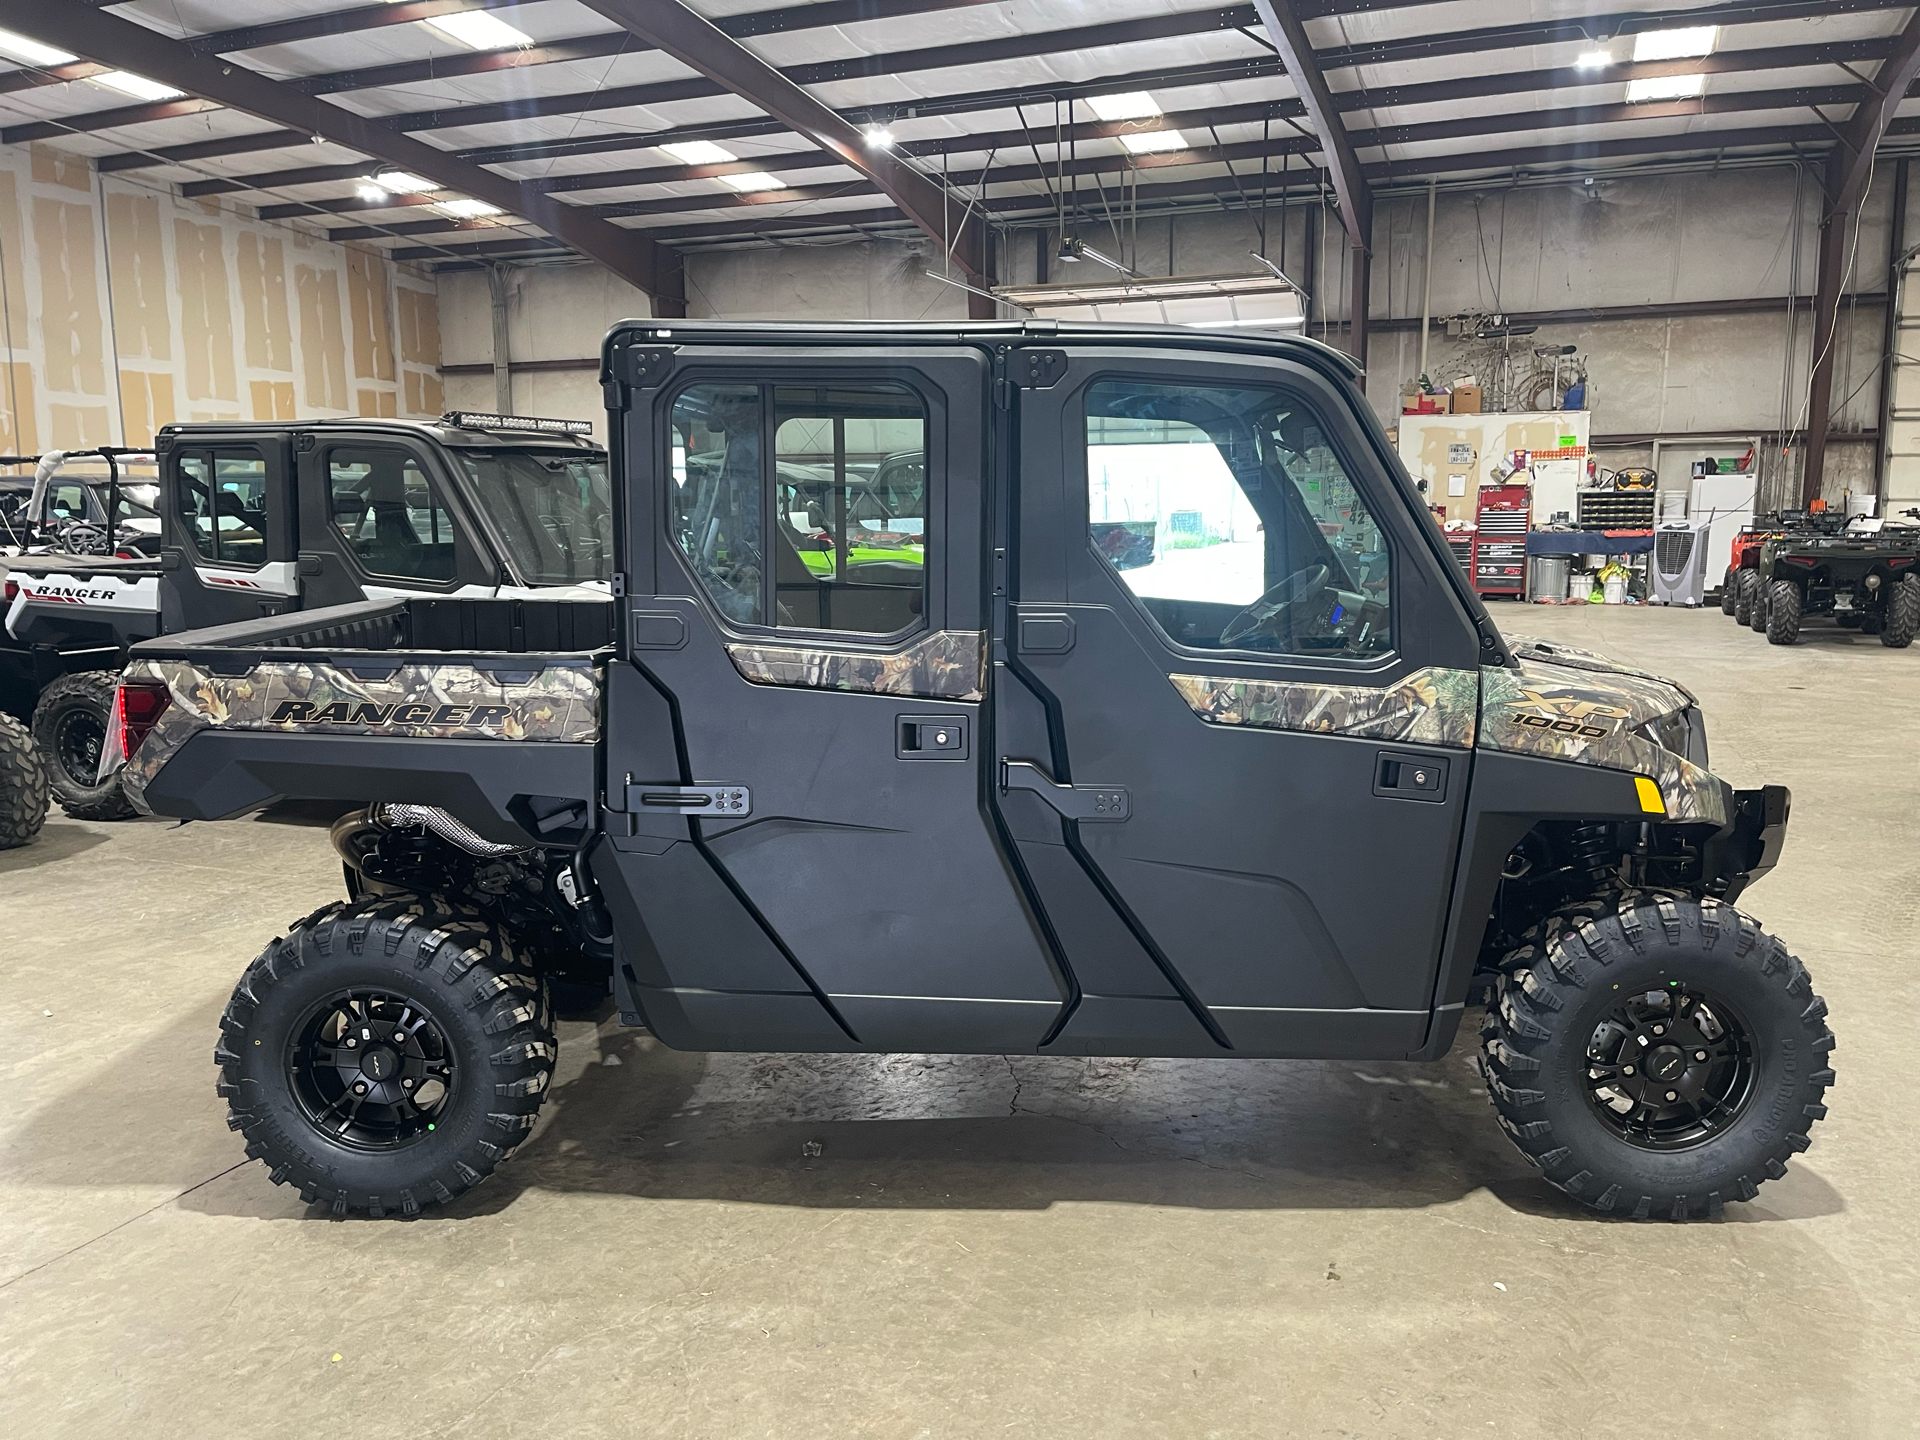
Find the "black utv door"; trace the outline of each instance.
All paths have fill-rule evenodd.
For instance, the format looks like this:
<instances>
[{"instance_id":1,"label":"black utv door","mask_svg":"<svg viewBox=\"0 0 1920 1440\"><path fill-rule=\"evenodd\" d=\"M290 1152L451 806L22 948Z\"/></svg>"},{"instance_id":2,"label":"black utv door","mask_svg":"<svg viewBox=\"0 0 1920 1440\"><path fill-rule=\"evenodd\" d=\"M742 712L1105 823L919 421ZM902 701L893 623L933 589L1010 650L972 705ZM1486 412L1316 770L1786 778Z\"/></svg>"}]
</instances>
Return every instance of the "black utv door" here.
<instances>
[{"instance_id":1,"label":"black utv door","mask_svg":"<svg viewBox=\"0 0 1920 1440\"><path fill-rule=\"evenodd\" d=\"M1311 1055L1377 1055L1416 1050L1425 1034L1466 790L1477 699L1477 636L1418 528L1424 522L1391 477L1342 388L1305 365L1251 356L1242 361L1117 348L1014 352L1020 483L1006 519L1015 582L996 687L1000 809L1082 995L1054 1047L1079 1052L1170 1049Z\"/></svg>"},{"instance_id":2,"label":"black utv door","mask_svg":"<svg viewBox=\"0 0 1920 1440\"><path fill-rule=\"evenodd\" d=\"M627 508L623 659L609 681L606 793L613 854L595 858L620 920L622 994L669 1044L713 1048L995 1051L1035 1049L1059 1020L1068 992L1001 847L986 796L990 756L982 734L987 638L984 526L986 357L966 348L806 350L646 345L644 338L616 346L615 485Z\"/></svg>"},{"instance_id":3,"label":"black utv door","mask_svg":"<svg viewBox=\"0 0 1920 1440\"><path fill-rule=\"evenodd\" d=\"M300 590L294 555L294 526L287 437L269 434L229 440L195 438L191 443L176 443L160 455L164 571L160 588L162 628L169 632L232 623L299 608Z\"/></svg>"}]
</instances>

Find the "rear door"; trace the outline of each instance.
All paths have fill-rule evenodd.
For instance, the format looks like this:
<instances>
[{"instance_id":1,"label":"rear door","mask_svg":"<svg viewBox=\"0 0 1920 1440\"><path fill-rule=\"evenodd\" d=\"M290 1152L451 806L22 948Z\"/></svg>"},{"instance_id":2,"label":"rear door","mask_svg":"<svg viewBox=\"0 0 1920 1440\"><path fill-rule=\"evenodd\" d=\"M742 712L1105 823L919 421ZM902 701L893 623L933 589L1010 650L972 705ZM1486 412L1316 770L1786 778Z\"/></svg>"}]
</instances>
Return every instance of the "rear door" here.
<instances>
[{"instance_id":1,"label":"rear door","mask_svg":"<svg viewBox=\"0 0 1920 1440\"><path fill-rule=\"evenodd\" d=\"M794 351L692 345L615 351L620 371L616 490L626 501L625 658L609 681L607 792L626 933L647 936L625 956L626 979L653 1027L677 1045L968 1051L1033 1050L1057 1023L1069 992L1000 845L986 796L990 752L982 734L987 645L985 513L987 362L977 351L946 347Z\"/></svg>"},{"instance_id":2,"label":"rear door","mask_svg":"<svg viewBox=\"0 0 1920 1440\"><path fill-rule=\"evenodd\" d=\"M237 622L298 608L300 591L294 555L295 521L291 503L288 444L284 435L235 438L180 437L160 455L164 571L160 588L162 628L168 632Z\"/></svg>"},{"instance_id":3,"label":"rear door","mask_svg":"<svg viewBox=\"0 0 1920 1440\"><path fill-rule=\"evenodd\" d=\"M1082 1051L1169 1048L1329 1055L1410 1052L1424 1037L1468 783L1478 679L1476 633L1345 389L1301 363L1115 348L1016 352L1020 491L1005 520L1015 574L997 689L1001 811L1083 996L1057 1046Z\"/></svg>"}]
</instances>

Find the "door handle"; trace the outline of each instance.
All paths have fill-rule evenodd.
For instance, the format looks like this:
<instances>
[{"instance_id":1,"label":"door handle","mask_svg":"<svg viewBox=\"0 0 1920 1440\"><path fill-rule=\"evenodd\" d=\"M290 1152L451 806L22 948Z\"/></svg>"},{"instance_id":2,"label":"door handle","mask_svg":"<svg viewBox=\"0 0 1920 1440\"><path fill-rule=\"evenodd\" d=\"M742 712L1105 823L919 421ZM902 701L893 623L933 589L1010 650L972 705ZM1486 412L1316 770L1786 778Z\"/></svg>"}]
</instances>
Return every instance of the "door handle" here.
<instances>
[{"instance_id":1,"label":"door handle","mask_svg":"<svg viewBox=\"0 0 1920 1440\"><path fill-rule=\"evenodd\" d=\"M741 818L751 813L750 790L743 785L692 785L635 783L629 778L625 786L628 809L668 810L693 815L709 815Z\"/></svg>"},{"instance_id":2,"label":"door handle","mask_svg":"<svg viewBox=\"0 0 1920 1440\"><path fill-rule=\"evenodd\" d=\"M1085 822L1104 821L1124 821L1130 818L1130 795L1125 787L1060 785L1045 776L1032 761L1003 759L1001 766L1001 793L1023 790L1037 795L1064 818Z\"/></svg>"}]
</instances>

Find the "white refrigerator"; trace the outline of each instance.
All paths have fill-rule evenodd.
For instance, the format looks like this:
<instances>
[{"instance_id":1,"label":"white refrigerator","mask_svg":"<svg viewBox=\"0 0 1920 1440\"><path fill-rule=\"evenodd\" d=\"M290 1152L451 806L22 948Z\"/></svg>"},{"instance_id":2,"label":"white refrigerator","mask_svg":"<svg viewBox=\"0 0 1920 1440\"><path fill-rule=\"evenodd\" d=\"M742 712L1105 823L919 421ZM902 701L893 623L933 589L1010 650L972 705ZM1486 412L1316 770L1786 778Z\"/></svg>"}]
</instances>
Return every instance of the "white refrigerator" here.
<instances>
[{"instance_id":1,"label":"white refrigerator","mask_svg":"<svg viewBox=\"0 0 1920 1440\"><path fill-rule=\"evenodd\" d=\"M1758 476L1756 472L1703 475L1693 479L1688 518L1710 522L1706 534L1705 582L1709 589L1717 589L1723 581L1734 537L1751 523L1756 507Z\"/></svg>"}]
</instances>

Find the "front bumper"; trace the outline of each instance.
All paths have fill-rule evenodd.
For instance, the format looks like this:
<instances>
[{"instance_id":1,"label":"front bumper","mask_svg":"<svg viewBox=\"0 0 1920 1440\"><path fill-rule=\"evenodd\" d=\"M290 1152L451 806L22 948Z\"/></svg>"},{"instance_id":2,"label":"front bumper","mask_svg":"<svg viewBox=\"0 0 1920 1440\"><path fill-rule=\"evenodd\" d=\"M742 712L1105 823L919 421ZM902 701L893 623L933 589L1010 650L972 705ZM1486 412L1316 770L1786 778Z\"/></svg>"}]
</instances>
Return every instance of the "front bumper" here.
<instances>
[{"instance_id":1,"label":"front bumper","mask_svg":"<svg viewBox=\"0 0 1920 1440\"><path fill-rule=\"evenodd\" d=\"M1774 867L1781 852L1790 815L1791 796L1787 786L1769 785L1755 789L1734 791L1733 819L1705 843L1702 854L1702 879L1709 894L1730 902Z\"/></svg>"}]
</instances>

